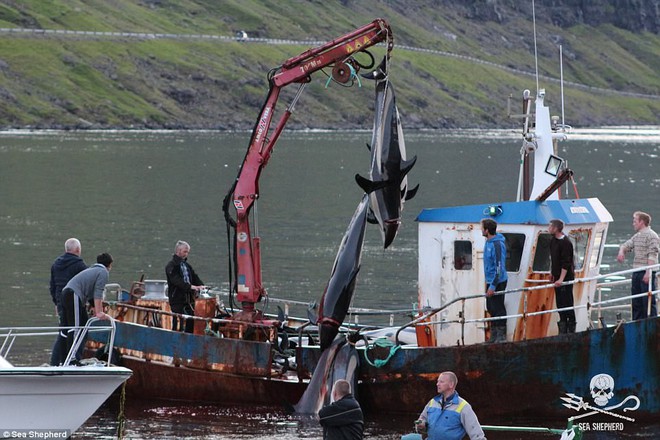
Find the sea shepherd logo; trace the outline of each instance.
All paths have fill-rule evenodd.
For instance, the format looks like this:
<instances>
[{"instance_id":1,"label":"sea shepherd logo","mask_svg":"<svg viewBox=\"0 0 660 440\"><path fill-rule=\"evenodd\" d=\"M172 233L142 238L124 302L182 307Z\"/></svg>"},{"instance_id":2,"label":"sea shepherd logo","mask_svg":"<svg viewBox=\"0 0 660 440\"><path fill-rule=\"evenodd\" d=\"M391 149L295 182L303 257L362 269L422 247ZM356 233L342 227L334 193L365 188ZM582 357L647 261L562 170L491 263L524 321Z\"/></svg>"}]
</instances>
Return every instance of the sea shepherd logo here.
<instances>
[{"instance_id":1,"label":"sea shepherd logo","mask_svg":"<svg viewBox=\"0 0 660 440\"><path fill-rule=\"evenodd\" d=\"M592 377L590 384L590 392L594 405L587 402L584 398L571 393L566 393L566 397L561 398L565 403L562 405L581 413L568 419L574 421L596 415L604 415L612 418L612 422L591 422L579 423L578 425L582 431L623 431L624 427L624 421L634 422L635 419L626 415L621 414L637 410L640 406L640 401L638 397L633 395L628 396L624 400L617 404L613 404L609 401L614 397L614 380L609 374L601 373Z\"/></svg>"}]
</instances>

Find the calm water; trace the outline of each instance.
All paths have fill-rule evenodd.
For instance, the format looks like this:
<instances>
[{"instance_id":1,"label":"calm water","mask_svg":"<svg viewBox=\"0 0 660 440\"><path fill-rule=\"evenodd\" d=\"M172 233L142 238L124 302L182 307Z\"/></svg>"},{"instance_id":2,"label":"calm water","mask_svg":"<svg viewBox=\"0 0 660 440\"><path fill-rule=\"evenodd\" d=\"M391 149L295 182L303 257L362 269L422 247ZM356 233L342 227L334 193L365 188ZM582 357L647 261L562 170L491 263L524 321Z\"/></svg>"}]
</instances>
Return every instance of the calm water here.
<instances>
[{"instance_id":1,"label":"calm water","mask_svg":"<svg viewBox=\"0 0 660 440\"><path fill-rule=\"evenodd\" d=\"M30 133L0 133L0 314L0 326L57 324L48 292L49 267L69 236L81 238L85 260L91 263L99 252L110 251L116 260L110 278L126 288L144 272L147 279L161 279L175 241L183 238L193 246L189 260L207 285L227 290L227 243L221 204L243 158L249 135L200 132ZM261 179L258 212L263 258L263 281L271 296L308 302L319 299L330 272L337 247L361 195L353 175L368 173L370 132L325 133L286 133L282 136ZM409 177L411 184L421 183L417 197L406 204L402 228L392 247L384 252L377 228L369 228L353 306L392 309L408 308L416 299L417 258L415 217L421 208L514 200L515 196L520 144L515 132L406 132L408 153L420 157ZM614 216L607 243L619 244L631 235L631 213L641 208L660 220L660 129L632 132L578 132L558 153L570 161L581 197L598 196ZM158 403L128 402L126 435L131 438L284 438L289 439L318 438L321 433L315 424L306 424L269 409L221 408L214 406L186 406ZM75 438L113 438L115 426L116 404L104 407ZM398 438L410 428L411 419L369 419L369 438ZM30 362L45 362L49 358L50 340L15 347L14 355ZM651 432L642 427L635 435L651 437ZM588 438L620 438L624 434ZM612 269L628 267L612 262ZM501 420L487 423L507 424L511 421ZM520 438L548 438L528 435Z\"/></svg>"}]
</instances>

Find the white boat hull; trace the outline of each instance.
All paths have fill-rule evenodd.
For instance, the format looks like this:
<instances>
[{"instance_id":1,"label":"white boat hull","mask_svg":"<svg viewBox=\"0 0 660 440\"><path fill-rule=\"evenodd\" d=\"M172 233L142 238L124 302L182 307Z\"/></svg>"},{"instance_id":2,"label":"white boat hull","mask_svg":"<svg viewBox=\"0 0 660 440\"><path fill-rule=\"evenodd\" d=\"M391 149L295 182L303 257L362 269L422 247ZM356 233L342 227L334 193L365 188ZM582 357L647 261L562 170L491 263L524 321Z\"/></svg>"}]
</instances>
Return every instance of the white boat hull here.
<instances>
[{"instance_id":1,"label":"white boat hull","mask_svg":"<svg viewBox=\"0 0 660 440\"><path fill-rule=\"evenodd\" d=\"M7 436L6 432L29 430L67 431L72 434L92 415L118 387L132 375L131 370L121 367L89 366L69 367L20 367L0 368L0 438Z\"/></svg>"}]
</instances>

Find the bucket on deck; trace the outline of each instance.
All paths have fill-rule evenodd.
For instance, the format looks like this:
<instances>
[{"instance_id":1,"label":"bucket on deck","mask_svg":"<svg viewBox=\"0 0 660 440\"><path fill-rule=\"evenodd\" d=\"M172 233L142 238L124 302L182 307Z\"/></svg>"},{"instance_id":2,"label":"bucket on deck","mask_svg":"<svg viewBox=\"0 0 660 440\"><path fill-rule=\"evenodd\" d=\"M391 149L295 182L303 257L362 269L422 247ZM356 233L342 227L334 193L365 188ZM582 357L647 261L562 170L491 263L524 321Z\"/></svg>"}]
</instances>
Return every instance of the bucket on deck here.
<instances>
[{"instance_id":1,"label":"bucket on deck","mask_svg":"<svg viewBox=\"0 0 660 440\"><path fill-rule=\"evenodd\" d=\"M141 299L150 300L167 300L167 280L145 280L144 283L145 294Z\"/></svg>"}]
</instances>

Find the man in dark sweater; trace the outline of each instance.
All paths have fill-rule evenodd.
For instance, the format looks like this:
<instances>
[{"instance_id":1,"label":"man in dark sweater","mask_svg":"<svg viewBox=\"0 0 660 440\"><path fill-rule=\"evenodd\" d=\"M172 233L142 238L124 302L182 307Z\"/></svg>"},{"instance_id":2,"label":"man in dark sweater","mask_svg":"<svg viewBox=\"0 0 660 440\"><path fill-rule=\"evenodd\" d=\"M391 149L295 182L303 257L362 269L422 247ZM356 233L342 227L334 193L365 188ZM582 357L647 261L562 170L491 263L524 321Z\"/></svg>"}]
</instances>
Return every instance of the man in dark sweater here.
<instances>
[{"instance_id":1,"label":"man in dark sweater","mask_svg":"<svg viewBox=\"0 0 660 440\"><path fill-rule=\"evenodd\" d=\"M75 238L71 238L65 241L65 253L58 257L51 266L50 293L55 306L59 322L59 326L63 326L63 314L61 298L61 292L68 282L76 275L87 268L81 256L81 244L79 240ZM60 330L53 347L50 364L56 366L61 364L66 360L67 334Z\"/></svg>"},{"instance_id":2,"label":"man in dark sweater","mask_svg":"<svg viewBox=\"0 0 660 440\"><path fill-rule=\"evenodd\" d=\"M333 403L321 409L319 412L320 423L323 428L323 436L324 440L361 440L363 436L364 423L362 411L359 404L351 393L351 386L348 381L341 379L335 382L333 386L332 393Z\"/></svg>"},{"instance_id":3,"label":"man in dark sweater","mask_svg":"<svg viewBox=\"0 0 660 440\"><path fill-rule=\"evenodd\" d=\"M191 247L186 241L177 241L175 248L175 252L171 260L167 264L165 269L168 286L168 297L171 310L175 313L185 315L194 316L195 304L195 299L201 290L205 289L204 284L187 260ZM184 324L184 319L179 319L175 316L172 321L172 329L182 331L189 333L193 333L194 329L194 320L188 318Z\"/></svg>"},{"instance_id":4,"label":"man in dark sweater","mask_svg":"<svg viewBox=\"0 0 660 440\"><path fill-rule=\"evenodd\" d=\"M555 284L556 303L558 308L573 307L574 303L573 292L573 284L561 285L565 282L574 280L574 257L573 246L569 238L563 234L564 223L560 220L554 219L550 221L548 230L552 237L550 244L551 268L551 281ZM575 311L572 309L565 311L559 311L560 319L558 323L559 333L575 333L576 325Z\"/></svg>"}]
</instances>

